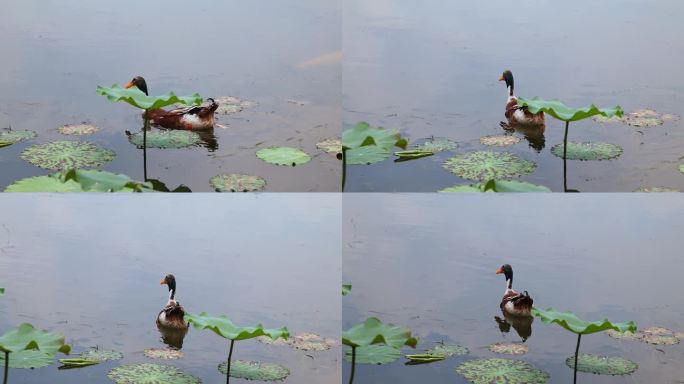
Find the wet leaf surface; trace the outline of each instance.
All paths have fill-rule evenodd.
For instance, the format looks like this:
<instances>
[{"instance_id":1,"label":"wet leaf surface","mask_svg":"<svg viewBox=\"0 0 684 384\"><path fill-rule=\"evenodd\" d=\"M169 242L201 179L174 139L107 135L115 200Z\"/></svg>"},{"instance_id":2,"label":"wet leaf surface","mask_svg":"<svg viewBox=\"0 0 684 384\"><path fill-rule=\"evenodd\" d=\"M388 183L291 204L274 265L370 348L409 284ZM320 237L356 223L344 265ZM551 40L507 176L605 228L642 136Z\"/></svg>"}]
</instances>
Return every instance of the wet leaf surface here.
<instances>
[{"instance_id":1,"label":"wet leaf surface","mask_svg":"<svg viewBox=\"0 0 684 384\"><path fill-rule=\"evenodd\" d=\"M504 152L477 151L455 156L449 159L444 163L443 167L458 176L465 179L474 180L510 179L529 174L535 171L536 165L534 162L522 159L513 154Z\"/></svg>"},{"instance_id":2,"label":"wet leaf surface","mask_svg":"<svg viewBox=\"0 0 684 384\"><path fill-rule=\"evenodd\" d=\"M269 148L262 149L256 152L257 157L266 162L275 165L294 166L303 164L308 162L312 159L307 153L300 149L289 147L271 147Z\"/></svg>"},{"instance_id":3,"label":"wet leaf surface","mask_svg":"<svg viewBox=\"0 0 684 384\"><path fill-rule=\"evenodd\" d=\"M201 384L200 379L173 366L146 363L136 364L123 365L113 369L108 373L107 377L118 384L160 383L169 384Z\"/></svg>"},{"instance_id":4,"label":"wet leaf surface","mask_svg":"<svg viewBox=\"0 0 684 384\"><path fill-rule=\"evenodd\" d=\"M591 160L608 160L616 158L622 154L623 150L620 146L608 143L594 142L568 142L567 155L567 160L582 160L586 161ZM554 145L550 150L553 155L562 159L564 154L563 143Z\"/></svg>"},{"instance_id":5,"label":"wet leaf surface","mask_svg":"<svg viewBox=\"0 0 684 384\"><path fill-rule=\"evenodd\" d=\"M290 373L289 369L281 365L277 364L254 361L235 360L231 362L231 366L230 377L241 378L248 380L269 381L275 381L284 380ZM219 371L225 375L227 371L227 363L223 362L218 367Z\"/></svg>"},{"instance_id":6,"label":"wet leaf surface","mask_svg":"<svg viewBox=\"0 0 684 384\"><path fill-rule=\"evenodd\" d=\"M21 158L38 167L51 170L60 170L76 168L95 168L112 161L116 156L114 152L108 149L101 148L90 142L76 141L56 141L42 144L35 145L24 150L21 154Z\"/></svg>"},{"instance_id":7,"label":"wet leaf surface","mask_svg":"<svg viewBox=\"0 0 684 384\"><path fill-rule=\"evenodd\" d=\"M215 176L210 179L210 185L218 192L250 192L263 190L266 186L266 182L263 178L256 176L240 174L223 174Z\"/></svg>"},{"instance_id":8,"label":"wet leaf surface","mask_svg":"<svg viewBox=\"0 0 684 384\"><path fill-rule=\"evenodd\" d=\"M384 345L368 345L370 346L358 347L356 349L356 358L355 362L361 364L374 364L378 365L391 363L397 360L401 357L401 353L399 349ZM348 348L345 352L345 361L352 362L352 350Z\"/></svg>"},{"instance_id":9,"label":"wet leaf surface","mask_svg":"<svg viewBox=\"0 0 684 384\"><path fill-rule=\"evenodd\" d=\"M519 360L496 358L489 359L480 359L467 361L459 365L455 370L470 382L474 384L489 384L496 383L519 384L543 384L548 382L550 377L547 373L540 370L525 361Z\"/></svg>"},{"instance_id":10,"label":"wet leaf surface","mask_svg":"<svg viewBox=\"0 0 684 384\"><path fill-rule=\"evenodd\" d=\"M637 364L629 360L619 357L609 357L598 355L580 353L577 366L577 370L581 372L591 373L601 375L630 375L638 368ZM572 356L566 359L566 365L574 370L575 358L576 357Z\"/></svg>"}]
</instances>

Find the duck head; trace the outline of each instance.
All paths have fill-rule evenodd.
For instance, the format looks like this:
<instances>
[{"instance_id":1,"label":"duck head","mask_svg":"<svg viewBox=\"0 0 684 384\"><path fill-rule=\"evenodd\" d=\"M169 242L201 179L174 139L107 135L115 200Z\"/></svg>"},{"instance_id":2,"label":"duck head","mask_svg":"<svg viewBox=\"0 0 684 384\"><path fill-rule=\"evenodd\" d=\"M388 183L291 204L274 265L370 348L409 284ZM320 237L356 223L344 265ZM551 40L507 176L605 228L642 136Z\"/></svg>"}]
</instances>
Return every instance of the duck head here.
<instances>
[{"instance_id":1,"label":"duck head","mask_svg":"<svg viewBox=\"0 0 684 384\"><path fill-rule=\"evenodd\" d=\"M512 73L510 70L505 70L501 76L500 75L499 81L505 81L508 90L509 96L513 96L514 85L514 81Z\"/></svg>"},{"instance_id":2,"label":"duck head","mask_svg":"<svg viewBox=\"0 0 684 384\"><path fill-rule=\"evenodd\" d=\"M173 274L167 274L162 280L161 278L160 284L163 285L167 285L169 290L169 299L170 301L175 300L176 284L176 282L175 278Z\"/></svg>"},{"instance_id":3,"label":"duck head","mask_svg":"<svg viewBox=\"0 0 684 384\"><path fill-rule=\"evenodd\" d=\"M136 76L129 82L125 85L125 88L128 89L135 86L136 87L141 91L147 95L148 95L148 90L146 82L144 78L140 76Z\"/></svg>"},{"instance_id":4,"label":"duck head","mask_svg":"<svg viewBox=\"0 0 684 384\"><path fill-rule=\"evenodd\" d=\"M507 285L507 289L512 289L513 274L512 267L508 264L504 264L496 270L496 274L504 274L506 279Z\"/></svg>"}]
</instances>

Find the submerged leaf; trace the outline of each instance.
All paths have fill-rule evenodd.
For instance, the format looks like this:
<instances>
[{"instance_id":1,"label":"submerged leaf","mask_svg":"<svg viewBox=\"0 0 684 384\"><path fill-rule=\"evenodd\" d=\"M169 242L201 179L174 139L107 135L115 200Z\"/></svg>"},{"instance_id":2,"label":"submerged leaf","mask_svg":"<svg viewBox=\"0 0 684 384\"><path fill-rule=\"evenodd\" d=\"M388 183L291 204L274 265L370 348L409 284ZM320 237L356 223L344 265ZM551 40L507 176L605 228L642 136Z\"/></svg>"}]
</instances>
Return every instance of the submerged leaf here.
<instances>
[{"instance_id":1,"label":"submerged leaf","mask_svg":"<svg viewBox=\"0 0 684 384\"><path fill-rule=\"evenodd\" d=\"M580 353L577 365L577 371L602 375L629 375L636 371L638 367L638 365L632 361L619 357L609 357L598 355ZM574 370L575 362L575 356L572 356L566 359L566 365Z\"/></svg>"},{"instance_id":2,"label":"submerged leaf","mask_svg":"<svg viewBox=\"0 0 684 384\"><path fill-rule=\"evenodd\" d=\"M144 355L149 358L155 359L170 360L175 360L184 357L184 353L180 350L168 348L149 348L144 350Z\"/></svg>"},{"instance_id":3,"label":"submerged leaf","mask_svg":"<svg viewBox=\"0 0 684 384\"><path fill-rule=\"evenodd\" d=\"M247 192L260 191L266 186L266 182L262 177L240 174L223 174L212 177L210 180L210 185L218 192Z\"/></svg>"},{"instance_id":4,"label":"submerged leaf","mask_svg":"<svg viewBox=\"0 0 684 384\"><path fill-rule=\"evenodd\" d=\"M629 113L620 120L628 125L636 127L652 127L661 125L668 121L675 121L679 119L678 116L670 114L662 114L654 110L648 109L642 109Z\"/></svg>"},{"instance_id":5,"label":"submerged leaf","mask_svg":"<svg viewBox=\"0 0 684 384\"><path fill-rule=\"evenodd\" d=\"M476 151L469 153L455 156L447 160L444 164L444 168L464 179L477 180L510 179L535 172L536 166L534 162L522 159L515 155L507 152Z\"/></svg>"},{"instance_id":6,"label":"submerged leaf","mask_svg":"<svg viewBox=\"0 0 684 384\"><path fill-rule=\"evenodd\" d=\"M330 138L317 143L316 146L318 149L331 154L338 154L342 152L342 144L340 138Z\"/></svg>"},{"instance_id":7,"label":"submerged leaf","mask_svg":"<svg viewBox=\"0 0 684 384\"><path fill-rule=\"evenodd\" d=\"M307 332L303 332L290 337L286 340L282 339L278 339L274 340L267 336L260 336L255 339L260 342L273 345L284 345L292 347L292 348L307 351L323 351L328 350L333 346L337 345L338 341L331 338L324 338L314 333Z\"/></svg>"},{"instance_id":8,"label":"submerged leaf","mask_svg":"<svg viewBox=\"0 0 684 384\"><path fill-rule=\"evenodd\" d=\"M427 349L425 353L437 356L450 357L454 357L466 355L470 352L467 347L455 344L446 344L440 343L428 350Z\"/></svg>"},{"instance_id":9,"label":"submerged leaf","mask_svg":"<svg viewBox=\"0 0 684 384\"><path fill-rule=\"evenodd\" d=\"M153 383L176 384L200 384L201 380L194 376L184 372L178 368L172 366L146 363L136 364L123 365L113 369L108 373L107 377L118 384Z\"/></svg>"},{"instance_id":10,"label":"submerged leaf","mask_svg":"<svg viewBox=\"0 0 684 384\"><path fill-rule=\"evenodd\" d=\"M567 155L567 160L608 160L616 158L622 154L623 150L620 146L608 143L596 142L568 142ZM559 158L563 158L564 154L564 148L562 143L554 145L551 149L551 153Z\"/></svg>"},{"instance_id":11,"label":"submerged leaf","mask_svg":"<svg viewBox=\"0 0 684 384\"><path fill-rule=\"evenodd\" d=\"M502 354L520 355L528 352L528 348L527 345L520 343L505 343L499 342L501 343L495 343L488 346L491 352Z\"/></svg>"},{"instance_id":12,"label":"submerged leaf","mask_svg":"<svg viewBox=\"0 0 684 384\"><path fill-rule=\"evenodd\" d=\"M114 152L108 149L101 148L90 142L76 141L56 141L32 146L24 150L21 154L21 158L41 168L52 170L61 170L75 168L91 168L98 167L113 160L116 156Z\"/></svg>"},{"instance_id":13,"label":"submerged leaf","mask_svg":"<svg viewBox=\"0 0 684 384\"><path fill-rule=\"evenodd\" d=\"M54 354L47 353L39 350L31 349L13 352L9 354L9 368L30 369L44 367L51 365L54 361ZM0 356L0 366L4 366L4 352Z\"/></svg>"},{"instance_id":14,"label":"submerged leaf","mask_svg":"<svg viewBox=\"0 0 684 384\"><path fill-rule=\"evenodd\" d=\"M290 336L286 326L279 329L264 329L261 324L251 327L241 327L234 324L225 316L214 317L209 315L204 311L198 315L194 315L189 313L185 313L185 320L194 325L195 328L200 330L207 329L211 330L222 337L233 340L243 340L261 336L267 336L273 339L282 338L286 339Z\"/></svg>"},{"instance_id":15,"label":"submerged leaf","mask_svg":"<svg viewBox=\"0 0 684 384\"><path fill-rule=\"evenodd\" d=\"M537 308L532 308L532 315L540 318L546 324L555 323L572 332L578 334L590 334L605 331L611 329L622 332L629 331L636 332L637 328L635 323L632 321L621 323L612 323L607 319L592 322L581 320L577 316L570 312L559 312L551 308L544 311Z\"/></svg>"},{"instance_id":16,"label":"submerged leaf","mask_svg":"<svg viewBox=\"0 0 684 384\"><path fill-rule=\"evenodd\" d=\"M633 192L650 193L657 193L676 192L680 192L680 190L672 188L660 186L657 187L643 186L634 190Z\"/></svg>"},{"instance_id":17,"label":"submerged leaf","mask_svg":"<svg viewBox=\"0 0 684 384\"><path fill-rule=\"evenodd\" d=\"M516 136L508 135L491 135L480 138L480 143L484 145L495 146L510 146L518 143L522 140Z\"/></svg>"},{"instance_id":18,"label":"submerged leaf","mask_svg":"<svg viewBox=\"0 0 684 384\"><path fill-rule=\"evenodd\" d=\"M450 151L455 149L459 146L457 142L446 138L432 138L426 139L423 143L416 145L412 146L412 149L420 151L423 151L435 153L446 151Z\"/></svg>"},{"instance_id":19,"label":"submerged leaf","mask_svg":"<svg viewBox=\"0 0 684 384\"><path fill-rule=\"evenodd\" d=\"M485 183L479 183L467 185L463 184L445 188L438 192L518 192L551 192L551 190L545 186L537 185L531 183L513 180L491 180Z\"/></svg>"},{"instance_id":20,"label":"submerged leaf","mask_svg":"<svg viewBox=\"0 0 684 384\"><path fill-rule=\"evenodd\" d=\"M237 97L233 96L221 96L213 98L219 106L216 111L217 114L221 114L226 115L234 114L240 112L245 108L252 107L257 105L257 103L253 101L243 100Z\"/></svg>"},{"instance_id":21,"label":"submerged leaf","mask_svg":"<svg viewBox=\"0 0 684 384\"><path fill-rule=\"evenodd\" d=\"M650 327L640 331L643 341L649 344L660 345L671 345L678 344L680 341L673 331L665 328L659 327Z\"/></svg>"},{"instance_id":22,"label":"submerged leaf","mask_svg":"<svg viewBox=\"0 0 684 384\"><path fill-rule=\"evenodd\" d=\"M114 361L119 360L123 358L123 353L114 350L110 350L94 348L80 354L81 358L89 360L96 360L100 362L110 361Z\"/></svg>"},{"instance_id":23,"label":"submerged leaf","mask_svg":"<svg viewBox=\"0 0 684 384\"><path fill-rule=\"evenodd\" d=\"M305 152L298 148L284 147L269 147L271 148L260 149L256 154L258 158L268 163L277 165L294 166L306 163L311 160L311 157Z\"/></svg>"},{"instance_id":24,"label":"submerged leaf","mask_svg":"<svg viewBox=\"0 0 684 384\"><path fill-rule=\"evenodd\" d=\"M98 131L99 129L97 126L84 123L79 124L66 124L59 127L58 130L61 134L68 135L76 135L78 136L92 134Z\"/></svg>"},{"instance_id":25,"label":"submerged leaf","mask_svg":"<svg viewBox=\"0 0 684 384\"><path fill-rule=\"evenodd\" d=\"M387 364L398 360L401 356L400 350L396 348L385 345L367 345L369 346L357 347L355 350L356 357L355 358L355 363L364 364ZM345 353L344 359L350 363L352 360L352 350L348 349Z\"/></svg>"},{"instance_id":26,"label":"submerged leaf","mask_svg":"<svg viewBox=\"0 0 684 384\"><path fill-rule=\"evenodd\" d=\"M544 384L548 382L550 378L549 374L538 369L525 361L519 360L497 358L479 359L467 361L459 365L455 370L462 375L470 382L474 384L489 384L496 383L519 384Z\"/></svg>"},{"instance_id":27,"label":"submerged leaf","mask_svg":"<svg viewBox=\"0 0 684 384\"><path fill-rule=\"evenodd\" d=\"M277 364L254 361L235 360L231 362L230 377L240 378L248 380L269 381L275 381L284 380L290 373L289 369L281 365ZM223 362L218 366L218 370L223 374L227 374L227 362Z\"/></svg>"},{"instance_id":28,"label":"submerged leaf","mask_svg":"<svg viewBox=\"0 0 684 384\"><path fill-rule=\"evenodd\" d=\"M195 132L183 130L149 130L146 135L146 142L147 148L172 149L176 149L189 147L197 145L202 141L200 136ZM137 132L128 136L129 141L137 147L141 149L143 148L145 139L143 132Z\"/></svg>"},{"instance_id":29,"label":"submerged leaf","mask_svg":"<svg viewBox=\"0 0 684 384\"><path fill-rule=\"evenodd\" d=\"M8 142L8 145L32 139L37 137L37 132L30 130L11 130L5 131L0 132L0 142Z\"/></svg>"},{"instance_id":30,"label":"submerged leaf","mask_svg":"<svg viewBox=\"0 0 684 384\"><path fill-rule=\"evenodd\" d=\"M27 323L23 323L18 327L9 331L0 337L0 351L5 352L16 352L26 350L39 350L48 354L55 355L58 351L67 354L70 352L71 348L64 340L64 336L57 333L51 333L45 330L39 330Z\"/></svg>"},{"instance_id":31,"label":"submerged leaf","mask_svg":"<svg viewBox=\"0 0 684 384\"><path fill-rule=\"evenodd\" d=\"M518 101L518 107L527 107L530 112L535 114L541 111L563 121L578 121L593 116L600 115L609 118L615 116L622 117L623 111L620 106L609 108L599 108L592 104L588 107L578 108L571 108L556 100L551 101L543 100L537 97L530 99L525 99L519 96Z\"/></svg>"},{"instance_id":32,"label":"submerged leaf","mask_svg":"<svg viewBox=\"0 0 684 384\"><path fill-rule=\"evenodd\" d=\"M115 84L109 88L98 86L96 92L101 95L106 96L109 100L114 102L123 101L131 105L141 109L159 109L173 104L194 105L198 105L202 103L202 99L198 93L188 96L176 96L173 92L169 92L163 95L157 96L150 96L146 95L136 87L125 89Z\"/></svg>"},{"instance_id":33,"label":"submerged leaf","mask_svg":"<svg viewBox=\"0 0 684 384\"><path fill-rule=\"evenodd\" d=\"M374 317L369 317L364 323L358 324L348 330L343 332L343 336L342 340L343 344L354 347L368 346L374 344L384 344L398 349L405 345L415 347L418 341L417 338L411 336L411 331L407 328L398 327L391 324L384 324L378 319Z\"/></svg>"}]
</instances>

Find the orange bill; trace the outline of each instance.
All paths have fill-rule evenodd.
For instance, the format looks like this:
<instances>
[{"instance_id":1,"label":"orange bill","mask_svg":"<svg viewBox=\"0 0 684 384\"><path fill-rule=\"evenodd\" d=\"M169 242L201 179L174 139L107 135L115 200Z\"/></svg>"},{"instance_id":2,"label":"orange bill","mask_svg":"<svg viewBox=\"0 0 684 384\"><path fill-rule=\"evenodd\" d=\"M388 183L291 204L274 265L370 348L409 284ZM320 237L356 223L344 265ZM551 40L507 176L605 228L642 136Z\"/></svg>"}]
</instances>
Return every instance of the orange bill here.
<instances>
[{"instance_id":1,"label":"orange bill","mask_svg":"<svg viewBox=\"0 0 684 384\"><path fill-rule=\"evenodd\" d=\"M500 274L504 273L504 271L502 267L500 267L496 270L496 274Z\"/></svg>"},{"instance_id":2,"label":"orange bill","mask_svg":"<svg viewBox=\"0 0 684 384\"><path fill-rule=\"evenodd\" d=\"M128 82L125 86L126 89L128 89L134 86L134 84L131 80L130 82Z\"/></svg>"},{"instance_id":3,"label":"orange bill","mask_svg":"<svg viewBox=\"0 0 684 384\"><path fill-rule=\"evenodd\" d=\"M502 81L505 80L502 74L499 79L498 80L498 81Z\"/></svg>"}]
</instances>

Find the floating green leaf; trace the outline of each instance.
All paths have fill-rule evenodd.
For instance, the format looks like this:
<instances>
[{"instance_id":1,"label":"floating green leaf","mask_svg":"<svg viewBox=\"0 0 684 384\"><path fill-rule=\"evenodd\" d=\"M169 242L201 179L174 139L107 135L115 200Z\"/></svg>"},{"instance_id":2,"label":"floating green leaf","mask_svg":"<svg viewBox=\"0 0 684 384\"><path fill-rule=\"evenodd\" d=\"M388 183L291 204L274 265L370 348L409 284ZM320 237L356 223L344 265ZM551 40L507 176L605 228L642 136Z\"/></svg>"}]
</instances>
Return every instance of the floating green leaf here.
<instances>
[{"instance_id":1,"label":"floating green leaf","mask_svg":"<svg viewBox=\"0 0 684 384\"><path fill-rule=\"evenodd\" d=\"M509 179L532 173L537 168L534 162L522 159L511 153L504 152L477 151L469 153L455 156L447 160L444 164L444 168L465 179L476 180Z\"/></svg>"},{"instance_id":2,"label":"floating green leaf","mask_svg":"<svg viewBox=\"0 0 684 384\"><path fill-rule=\"evenodd\" d=\"M680 192L680 190L672 188L664 187L661 186L657 187L642 186L634 190L633 192L650 193L659 193L676 192Z\"/></svg>"},{"instance_id":3,"label":"floating green leaf","mask_svg":"<svg viewBox=\"0 0 684 384\"><path fill-rule=\"evenodd\" d=\"M172 366L146 363L138 364L123 365L113 369L108 373L107 377L118 384L156 383L173 384L201 384L201 379L184 372L178 368Z\"/></svg>"},{"instance_id":4,"label":"floating green leaf","mask_svg":"<svg viewBox=\"0 0 684 384\"><path fill-rule=\"evenodd\" d=\"M30 369L44 367L51 365L54 361L54 354L47 353L39 350L31 349L19 351L10 353L9 362L8 366L11 368ZM0 366L5 366L4 354L0 354Z\"/></svg>"},{"instance_id":5,"label":"floating green leaf","mask_svg":"<svg viewBox=\"0 0 684 384\"><path fill-rule=\"evenodd\" d=\"M352 285L350 284L342 284L342 296L345 296L351 293L352 287Z\"/></svg>"},{"instance_id":6,"label":"floating green leaf","mask_svg":"<svg viewBox=\"0 0 684 384\"><path fill-rule=\"evenodd\" d=\"M311 160L311 157L305 152L298 148L284 147L270 147L257 151L256 155L262 160L268 163L277 165L294 166L306 163Z\"/></svg>"},{"instance_id":7,"label":"floating green leaf","mask_svg":"<svg viewBox=\"0 0 684 384\"><path fill-rule=\"evenodd\" d=\"M611 337L624 340L642 341L644 335L640 332L634 332L628 331L622 332L611 329L606 331L606 334Z\"/></svg>"},{"instance_id":8,"label":"floating green leaf","mask_svg":"<svg viewBox=\"0 0 684 384\"><path fill-rule=\"evenodd\" d=\"M259 191L265 188L266 182L262 177L240 174L222 174L212 177L210 180L210 185L218 192L244 192Z\"/></svg>"},{"instance_id":9,"label":"floating green leaf","mask_svg":"<svg viewBox=\"0 0 684 384\"><path fill-rule=\"evenodd\" d=\"M273 339L282 338L286 339L290 336L286 326L279 329L264 329L261 323L253 327L240 327L235 325L225 316L213 317L204 312L197 315L186 313L185 320L194 325L195 329L208 329L224 338L232 340L243 340L261 336L268 336Z\"/></svg>"},{"instance_id":10,"label":"floating green leaf","mask_svg":"<svg viewBox=\"0 0 684 384\"><path fill-rule=\"evenodd\" d=\"M517 355L521 355L527 353L528 349L527 345L520 343L506 343L501 342L495 343L489 345L489 350L495 353Z\"/></svg>"},{"instance_id":11,"label":"floating green leaf","mask_svg":"<svg viewBox=\"0 0 684 384\"><path fill-rule=\"evenodd\" d=\"M578 108L571 108L556 100L551 101L543 100L537 97L529 100L518 96L518 107L527 107L530 112L535 114L541 111L563 121L577 121L594 116L599 115L609 118L615 116L622 117L623 111L620 106L609 108L599 108L592 104L588 107Z\"/></svg>"},{"instance_id":12,"label":"floating green leaf","mask_svg":"<svg viewBox=\"0 0 684 384\"><path fill-rule=\"evenodd\" d=\"M221 114L226 115L234 114L240 112L245 108L251 107L257 105L257 103L252 101L244 100L237 97L231 96L219 96L214 99L219 106L216 111L217 114Z\"/></svg>"},{"instance_id":13,"label":"floating green leaf","mask_svg":"<svg viewBox=\"0 0 684 384\"><path fill-rule=\"evenodd\" d=\"M9 141L0 141L0 148L9 146L13 144L13 142Z\"/></svg>"},{"instance_id":14,"label":"floating green leaf","mask_svg":"<svg viewBox=\"0 0 684 384\"><path fill-rule=\"evenodd\" d=\"M60 126L58 130L61 134L68 135L77 135L77 136L93 134L99 130L97 126L90 124L84 123L79 124L68 124Z\"/></svg>"},{"instance_id":15,"label":"floating green leaf","mask_svg":"<svg viewBox=\"0 0 684 384\"><path fill-rule=\"evenodd\" d=\"M400 151L394 152L395 156L399 157L399 158L408 160L409 159L415 159L430 156L434 154L434 152L421 150L412 149L410 150Z\"/></svg>"},{"instance_id":16,"label":"floating green leaf","mask_svg":"<svg viewBox=\"0 0 684 384\"><path fill-rule=\"evenodd\" d=\"M270 363L266 363L254 361L235 360L231 362L230 377L240 378L248 380L273 381L284 380L290 373L289 369L281 365ZM218 367L219 371L225 375L227 371L227 363L223 362Z\"/></svg>"},{"instance_id":17,"label":"floating green leaf","mask_svg":"<svg viewBox=\"0 0 684 384\"><path fill-rule=\"evenodd\" d=\"M444 360L447 358L442 355L436 355L430 354L424 353L426 354L409 354L404 356L410 360L408 364L425 364Z\"/></svg>"},{"instance_id":18,"label":"floating green leaf","mask_svg":"<svg viewBox=\"0 0 684 384\"><path fill-rule=\"evenodd\" d=\"M307 351L323 351L328 350L333 346L337 345L338 341L331 338L324 338L317 334L308 332L303 332L290 337L286 340L282 339L278 339L274 340L267 336L260 336L255 339L260 342L273 345L286 345L296 349Z\"/></svg>"},{"instance_id":19,"label":"floating green leaf","mask_svg":"<svg viewBox=\"0 0 684 384\"><path fill-rule=\"evenodd\" d=\"M457 142L446 138L431 138L426 140L422 143L417 145L412 146L412 149L419 151L423 151L435 153L446 151L450 151L455 149L459 146Z\"/></svg>"},{"instance_id":20,"label":"floating green leaf","mask_svg":"<svg viewBox=\"0 0 684 384\"><path fill-rule=\"evenodd\" d=\"M596 142L568 142L567 155L567 160L608 160L616 158L622 154L623 150L620 146L608 143ZM551 149L552 154L563 159L564 151L563 144L556 144Z\"/></svg>"},{"instance_id":21,"label":"floating green leaf","mask_svg":"<svg viewBox=\"0 0 684 384\"><path fill-rule=\"evenodd\" d=\"M317 143L316 146L318 149L328 153L334 154L338 154L342 152L342 144L340 138L329 138Z\"/></svg>"},{"instance_id":22,"label":"floating green leaf","mask_svg":"<svg viewBox=\"0 0 684 384\"><path fill-rule=\"evenodd\" d=\"M100 363L100 361L80 358L69 358L67 359L59 359L59 363L63 365L58 368L61 369L69 369L87 367L87 366L96 365Z\"/></svg>"},{"instance_id":23,"label":"floating green leaf","mask_svg":"<svg viewBox=\"0 0 684 384\"><path fill-rule=\"evenodd\" d=\"M4 287L0 287L0 296L4 295L5 292L5 288Z\"/></svg>"},{"instance_id":24,"label":"floating green leaf","mask_svg":"<svg viewBox=\"0 0 684 384\"><path fill-rule=\"evenodd\" d=\"M522 140L516 136L508 135L491 135L480 138L480 143L484 145L495 146L510 146L518 143Z\"/></svg>"},{"instance_id":25,"label":"floating green leaf","mask_svg":"<svg viewBox=\"0 0 684 384\"><path fill-rule=\"evenodd\" d=\"M430 349L425 352L429 354L437 356L442 356L446 358L451 357L455 357L467 355L469 352L468 348L460 345L454 344L447 344L439 343Z\"/></svg>"},{"instance_id":26,"label":"floating green leaf","mask_svg":"<svg viewBox=\"0 0 684 384\"><path fill-rule=\"evenodd\" d=\"M343 344L354 347L360 347L375 344L384 344L399 349L404 345L415 347L418 341L417 338L412 337L410 329L395 326L392 324L384 324L378 319L374 317L369 317L364 323L358 324L348 330L343 332L343 336L342 340Z\"/></svg>"},{"instance_id":27,"label":"floating green leaf","mask_svg":"<svg viewBox=\"0 0 684 384\"><path fill-rule=\"evenodd\" d=\"M680 164L678 167L679 171L682 173L684 173L684 164Z\"/></svg>"},{"instance_id":28,"label":"floating green leaf","mask_svg":"<svg viewBox=\"0 0 684 384\"><path fill-rule=\"evenodd\" d=\"M168 348L149 348L144 350L144 355L149 358L155 359L170 360L175 360L184 357L184 353L180 350Z\"/></svg>"},{"instance_id":29,"label":"floating green leaf","mask_svg":"<svg viewBox=\"0 0 684 384\"><path fill-rule=\"evenodd\" d=\"M347 150L346 153L347 164L354 165L368 165L384 161L390 157L390 151L387 149L378 146L371 145Z\"/></svg>"},{"instance_id":30,"label":"floating green leaf","mask_svg":"<svg viewBox=\"0 0 684 384\"><path fill-rule=\"evenodd\" d=\"M108 149L101 148L90 142L74 141L58 141L43 144L35 145L24 150L21 155L21 158L41 168L53 170L61 170L75 168L90 168L100 166L113 160L116 156L114 152Z\"/></svg>"},{"instance_id":31,"label":"floating green leaf","mask_svg":"<svg viewBox=\"0 0 684 384\"><path fill-rule=\"evenodd\" d=\"M26 350L38 350L53 355L59 352L66 354L70 353L71 347L64 342L64 336L56 333L51 333L45 330L37 330L31 324L23 323L18 327L9 331L0 337L0 351L5 352L16 352Z\"/></svg>"},{"instance_id":32,"label":"floating green leaf","mask_svg":"<svg viewBox=\"0 0 684 384\"><path fill-rule=\"evenodd\" d=\"M551 192L551 190L545 186L537 185L531 183L513 180L490 180L489 182L483 183L457 185L440 190L439 192Z\"/></svg>"},{"instance_id":33,"label":"floating green leaf","mask_svg":"<svg viewBox=\"0 0 684 384\"><path fill-rule=\"evenodd\" d=\"M101 362L110 361L114 361L119 360L123 358L123 353L113 350L101 349L97 348L93 348L80 354L80 358L88 360L95 360Z\"/></svg>"},{"instance_id":34,"label":"floating green leaf","mask_svg":"<svg viewBox=\"0 0 684 384\"><path fill-rule=\"evenodd\" d=\"M68 170L45 176L38 176L18 180L9 185L4 192L133 192L152 191L151 184L134 181L125 175L96 170Z\"/></svg>"},{"instance_id":35,"label":"floating green leaf","mask_svg":"<svg viewBox=\"0 0 684 384\"><path fill-rule=\"evenodd\" d=\"M54 175L50 175L48 176L39 176L26 178L15 181L5 188L4 192L84 192L80 184L72 180L64 181Z\"/></svg>"},{"instance_id":36,"label":"floating green leaf","mask_svg":"<svg viewBox=\"0 0 684 384\"><path fill-rule=\"evenodd\" d=\"M30 130L10 130L8 131L4 131L0 132L0 141L4 142L8 142L11 144L17 143L23 141L29 140L37 137L37 132Z\"/></svg>"},{"instance_id":37,"label":"floating green leaf","mask_svg":"<svg viewBox=\"0 0 684 384\"><path fill-rule=\"evenodd\" d=\"M115 84L109 88L98 86L96 92L101 95L106 96L109 100L114 102L123 101L135 107L146 110L163 108L163 107L175 104L192 105L198 105L202 103L202 99L198 93L188 96L176 96L172 91L160 96L150 96L146 95L136 87L125 89Z\"/></svg>"},{"instance_id":38,"label":"floating green leaf","mask_svg":"<svg viewBox=\"0 0 684 384\"><path fill-rule=\"evenodd\" d=\"M474 384L489 384L496 383L519 384L543 384L548 382L550 377L547 373L540 370L525 361L520 360L496 358L480 359L467 361L459 365L455 370L470 382Z\"/></svg>"},{"instance_id":39,"label":"floating green leaf","mask_svg":"<svg viewBox=\"0 0 684 384\"><path fill-rule=\"evenodd\" d=\"M670 114L663 114L651 109L640 109L629 113L619 120L628 125L636 127L652 127L662 125L667 121L675 121L679 119L679 116Z\"/></svg>"},{"instance_id":40,"label":"floating green leaf","mask_svg":"<svg viewBox=\"0 0 684 384\"><path fill-rule=\"evenodd\" d=\"M369 346L357 347L356 352L355 362L362 364L387 364L398 360L401 356L400 350L386 345L367 345ZM345 361L352 362L352 350L348 349L345 353Z\"/></svg>"},{"instance_id":41,"label":"floating green leaf","mask_svg":"<svg viewBox=\"0 0 684 384\"><path fill-rule=\"evenodd\" d=\"M571 312L559 312L551 308L544 311L537 308L532 308L532 314L537 317L540 317L543 323L548 324L555 323L568 330L574 333L583 335L601 332L611 329L622 332L630 331L635 333L637 329L635 322L631 321L622 323L613 323L606 319L599 321L588 322L580 319Z\"/></svg>"},{"instance_id":42,"label":"floating green leaf","mask_svg":"<svg viewBox=\"0 0 684 384\"><path fill-rule=\"evenodd\" d=\"M578 358L577 371L602 375L629 375L638 369L638 365L632 361L619 357L609 357L598 355L581 353ZM570 356L565 362L567 366L574 369L575 363L575 356Z\"/></svg>"},{"instance_id":43,"label":"floating green leaf","mask_svg":"<svg viewBox=\"0 0 684 384\"><path fill-rule=\"evenodd\" d=\"M174 149L184 148L198 145L202 141L200 136L195 132L184 130L151 130L146 133L147 148ZM128 136L129 141L137 147L142 149L144 145L144 136L143 132L137 132Z\"/></svg>"},{"instance_id":44,"label":"floating green leaf","mask_svg":"<svg viewBox=\"0 0 684 384\"><path fill-rule=\"evenodd\" d=\"M680 341L673 331L662 327L649 327L638 332L642 335L642 341L643 341L649 344L660 345L671 345L678 344Z\"/></svg>"},{"instance_id":45,"label":"floating green leaf","mask_svg":"<svg viewBox=\"0 0 684 384\"><path fill-rule=\"evenodd\" d=\"M383 148L388 151L394 147L405 149L408 143L406 139L402 138L397 130L390 130L379 127L371 127L367 122L360 122L353 128L345 130L342 135L342 145L348 149L354 149L366 146L375 146Z\"/></svg>"}]
</instances>

